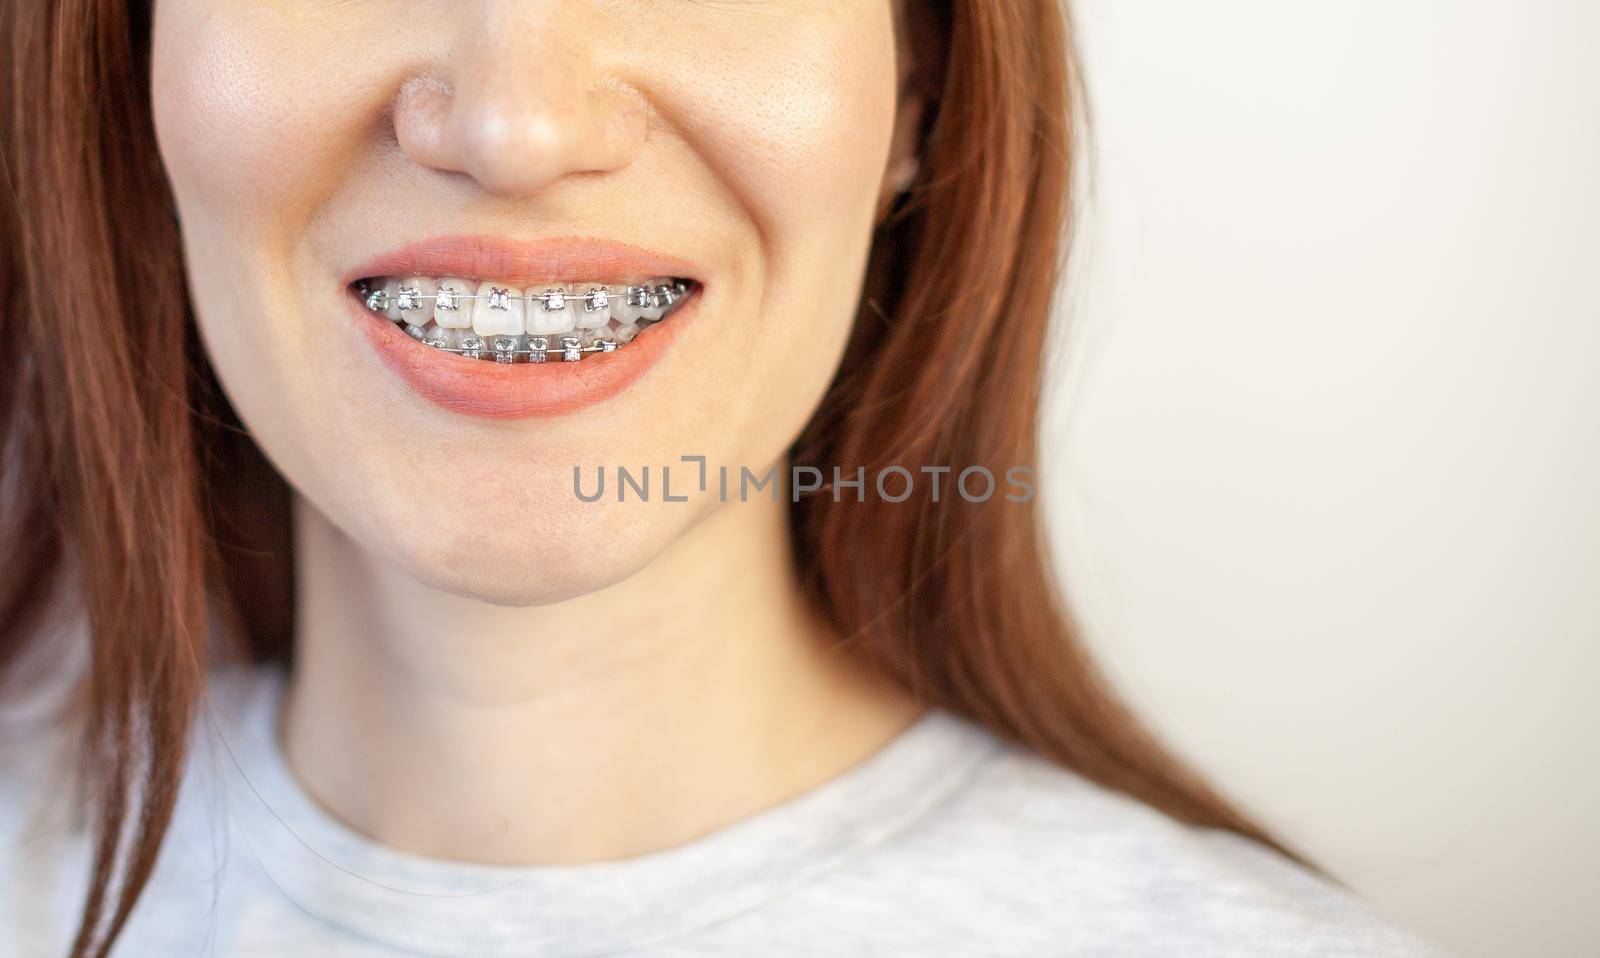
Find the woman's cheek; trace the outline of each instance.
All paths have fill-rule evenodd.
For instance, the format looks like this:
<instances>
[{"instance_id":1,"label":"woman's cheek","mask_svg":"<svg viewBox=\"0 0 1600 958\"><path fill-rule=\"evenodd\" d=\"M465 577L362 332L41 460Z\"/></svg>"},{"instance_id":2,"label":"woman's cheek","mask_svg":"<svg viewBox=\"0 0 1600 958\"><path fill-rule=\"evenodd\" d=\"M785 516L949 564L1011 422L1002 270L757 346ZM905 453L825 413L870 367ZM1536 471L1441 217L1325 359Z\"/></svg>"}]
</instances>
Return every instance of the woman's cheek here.
<instances>
[{"instance_id":1,"label":"woman's cheek","mask_svg":"<svg viewBox=\"0 0 1600 958\"><path fill-rule=\"evenodd\" d=\"M341 154L355 147L361 112L373 109L360 94L371 86L340 64L353 27L346 20L274 10L275 5L192 0L165 0L158 4L152 59L152 102L158 142L168 175L186 219L198 211L207 219L226 219L241 227L260 229L305 217L338 183Z\"/></svg>"},{"instance_id":2,"label":"woman's cheek","mask_svg":"<svg viewBox=\"0 0 1600 958\"><path fill-rule=\"evenodd\" d=\"M819 220L858 232L873 208L890 144L896 100L895 48L888 4L850 2L823 14L806 13L766 20L753 16L737 25L742 40L678 61L683 71L675 85L685 93L670 121L682 124L688 138L768 239L787 237L796 226ZM766 23L770 37L753 28Z\"/></svg>"}]
</instances>

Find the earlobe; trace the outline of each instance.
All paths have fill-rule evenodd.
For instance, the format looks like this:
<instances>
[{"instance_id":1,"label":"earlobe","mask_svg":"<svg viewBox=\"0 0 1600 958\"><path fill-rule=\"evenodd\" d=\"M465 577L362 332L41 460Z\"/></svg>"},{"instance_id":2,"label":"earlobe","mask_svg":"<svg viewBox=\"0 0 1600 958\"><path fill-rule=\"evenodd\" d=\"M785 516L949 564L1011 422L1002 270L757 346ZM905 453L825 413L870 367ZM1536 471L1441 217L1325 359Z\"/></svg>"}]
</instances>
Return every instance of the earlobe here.
<instances>
[{"instance_id":1,"label":"earlobe","mask_svg":"<svg viewBox=\"0 0 1600 958\"><path fill-rule=\"evenodd\" d=\"M920 161L915 155L907 155L893 161L890 165L880 189L877 212L875 223L881 225L899 197L910 189L920 168Z\"/></svg>"},{"instance_id":2,"label":"earlobe","mask_svg":"<svg viewBox=\"0 0 1600 958\"><path fill-rule=\"evenodd\" d=\"M911 188L920 169L919 148L920 132L924 110L924 100L921 96L909 95L902 99L895 121L895 127L891 143L890 159L880 185L876 222L880 224L887 215L896 198Z\"/></svg>"},{"instance_id":3,"label":"earlobe","mask_svg":"<svg viewBox=\"0 0 1600 958\"><path fill-rule=\"evenodd\" d=\"M897 199L911 188L920 169L920 159L914 155L905 155L891 162L880 187L876 216L874 221L875 225L882 225Z\"/></svg>"},{"instance_id":4,"label":"earlobe","mask_svg":"<svg viewBox=\"0 0 1600 958\"><path fill-rule=\"evenodd\" d=\"M886 189L891 194L895 195L906 192L911 186L920 168L920 161L915 155L902 157L890 166L885 182Z\"/></svg>"}]
</instances>

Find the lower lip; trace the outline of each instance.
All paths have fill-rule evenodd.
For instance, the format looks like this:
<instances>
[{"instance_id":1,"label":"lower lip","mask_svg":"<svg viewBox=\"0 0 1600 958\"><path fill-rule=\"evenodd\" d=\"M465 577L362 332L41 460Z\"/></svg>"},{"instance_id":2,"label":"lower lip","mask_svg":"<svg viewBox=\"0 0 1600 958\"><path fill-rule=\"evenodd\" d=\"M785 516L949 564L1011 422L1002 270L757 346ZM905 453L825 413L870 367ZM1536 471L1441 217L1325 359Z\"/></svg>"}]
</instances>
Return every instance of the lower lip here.
<instances>
[{"instance_id":1,"label":"lower lip","mask_svg":"<svg viewBox=\"0 0 1600 958\"><path fill-rule=\"evenodd\" d=\"M701 291L696 289L688 301L612 353L593 353L574 363L559 361L506 364L488 360L471 359L427 346L404 331L398 323L370 311L353 298L348 298L360 329L386 366L419 396L456 413L490 419L547 418L576 412L618 395L648 371L670 346L678 331L697 309Z\"/></svg>"}]
</instances>

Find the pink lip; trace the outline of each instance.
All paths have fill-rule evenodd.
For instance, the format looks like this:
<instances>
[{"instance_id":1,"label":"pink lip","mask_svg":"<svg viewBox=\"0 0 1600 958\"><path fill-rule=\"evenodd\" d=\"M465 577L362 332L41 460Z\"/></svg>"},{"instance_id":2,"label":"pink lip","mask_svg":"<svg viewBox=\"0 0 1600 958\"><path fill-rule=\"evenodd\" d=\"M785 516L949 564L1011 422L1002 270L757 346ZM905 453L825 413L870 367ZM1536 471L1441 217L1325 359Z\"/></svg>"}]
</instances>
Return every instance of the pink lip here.
<instances>
[{"instance_id":1,"label":"pink lip","mask_svg":"<svg viewBox=\"0 0 1600 958\"><path fill-rule=\"evenodd\" d=\"M700 269L689 261L622 243L590 237L568 237L521 242L493 236L463 235L428 238L386 253L362 265L345 276L345 283L376 276L406 277L412 275L500 280L521 286L539 282L583 282L619 283L661 276L703 279Z\"/></svg>"},{"instance_id":2,"label":"pink lip","mask_svg":"<svg viewBox=\"0 0 1600 958\"><path fill-rule=\"evenodd\" d=\"M420 344L389 319L367 310L354 294L346 297L357 325L387 367L421 397L455 412L490 419L540 418L567 414L616 396L643 375L664 354L684 324L697 313L702 291L698 288L666 320L650 327L615 352L590 354L577 363L560 362L503 364L461 357ZM656 276L697 277L698 269L686 261L614 242L583 238L517 243L493 237L465 236L433 238L384 254L349 274L346 283L365 277L421 275L501 279L514 284L569 281L622 282Z\"/></svg>"}]
</instances>

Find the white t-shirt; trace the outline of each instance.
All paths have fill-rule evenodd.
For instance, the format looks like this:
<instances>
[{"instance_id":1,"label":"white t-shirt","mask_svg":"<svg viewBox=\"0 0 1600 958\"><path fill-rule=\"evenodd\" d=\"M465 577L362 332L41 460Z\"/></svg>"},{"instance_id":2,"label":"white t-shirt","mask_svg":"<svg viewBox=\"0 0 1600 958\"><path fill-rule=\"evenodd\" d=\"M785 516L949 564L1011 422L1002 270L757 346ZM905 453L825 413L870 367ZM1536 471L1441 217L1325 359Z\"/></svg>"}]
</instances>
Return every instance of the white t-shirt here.
<instances>
[{"instance_id":1,"label":"white t-shirt","mask_svg":"<svg viewBox=\"0 0 1600 958\"><path fill-rule=\"evenodd\" d=\"M286 767L272 731L283 682L276 671L258 668L214 679L183 793L157 869L113 955L124 958L385 956L651 956L655 958L934 958L938 956L1227 956L1267 958L1439 956L1443 953L1381 919L1354 897L1262 847L1230 834L1182 826L1130 799L1101 789L949 712L933 710L870 758L819 787L689 844L624 860L573 866L505 867L428 859L378 845L335 820L308 797ZM86 887L89 848L69 825L60 780L43 759L42 737L0 743L0 957L64 956Z\"/></svg>"}]
</instances>

